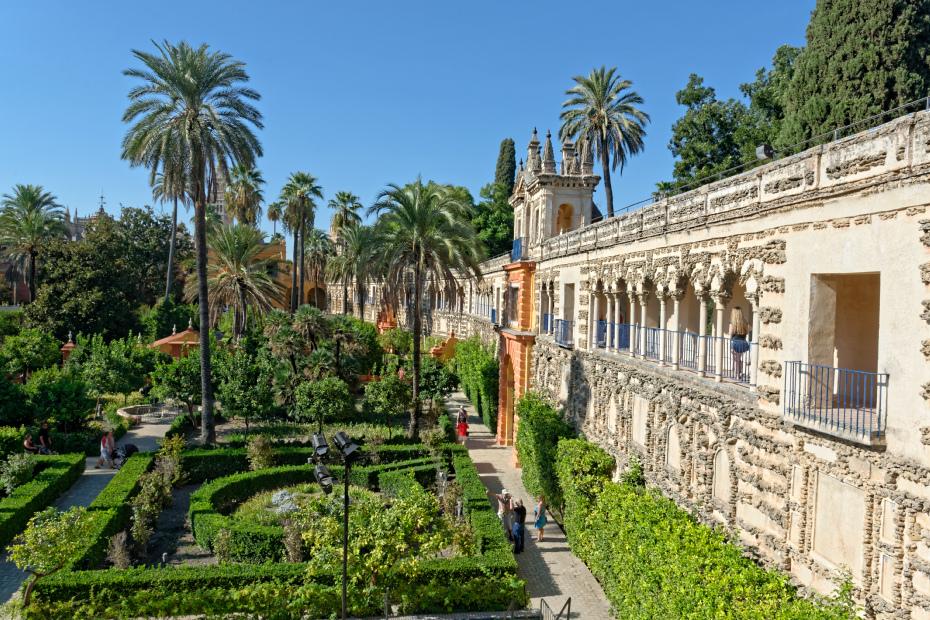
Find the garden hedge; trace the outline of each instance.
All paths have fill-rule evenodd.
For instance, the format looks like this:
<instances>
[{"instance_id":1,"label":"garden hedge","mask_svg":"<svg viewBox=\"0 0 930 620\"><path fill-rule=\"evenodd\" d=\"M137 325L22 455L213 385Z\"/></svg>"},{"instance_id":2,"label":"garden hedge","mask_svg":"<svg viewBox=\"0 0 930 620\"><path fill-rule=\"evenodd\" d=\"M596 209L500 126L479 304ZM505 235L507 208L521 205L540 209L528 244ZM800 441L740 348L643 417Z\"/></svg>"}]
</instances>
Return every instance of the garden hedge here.
<instances>
[{"instance_id":1,"label":"garden hedge","mask_svg":"<svg viewBox=\"0 0 930 620\"><path fill-rule=\"evenodd\" d=\"M517 402L516 413L519 419L516 441L516 446L521 465L521 477L527 491L534 497L544 495L550 508L562 512L562 495L555 472L556 449L559 439L574 437L574 428L564 421L559 411L536 392L528 392Z\"/></svg>"},{"instance_id":2,"label":"garden hedge","mask_svg":"<svg viewBox=\"0 0 930 620\"><path fill-rule=\"evenodd\" d=\"M98 456L102 430L98 428L89 428L79 431L65 433L54 430L50 432L53 448L58 454L68 454L81 452L87 456ZM6 458L9 454L23 453L23 442L27 431L32 433L34 441L38 442L38 428L2 426L0 430L0 458ZM128 425L123 423L114 427L114 435L117 440L127 432Z\"/></svg>"},{"instance_id":3,"label":"garden hedge","mask_svg":"<svg viewBox=\"0 0 930 620\"><path fill-rule=\"evenodd\" d=\"M73 484L85 469L85 458L82 453L42 456L36 456L37 465L36 473L33 479L15 488L10 495L0 500L0 546L5 546L18 534L22 532L32 515L48 506Z\"/></svg>"},{"instance_id":4,"label":"garden hedge","mask_svg":"<svg viewBox=\"0 0 930 620\"><path fill-rule=\"evenodd\" d=\"M610 481L614 460L601 449L583 440L561 440L558 447L557 468L559 481L565 494L565 523L571 550L586 563L601 584L614 609L620 609L625 619L682 618L715 618L783 620L836 620L850 618L848 612L836 604L799 598L787 575L764 569L742 554L741 548L727 542L723 532L703 525L657 491Z\"/></svg>"},{"instance_id":5,"label":"garden hedge","mask_svg":"<svg viewBox=\"0 0 930 620\"><path fill-rule=\"evenodd\" d=\"M457 343L452 363L452 369L457 376L462 390L473 405L487 427L496 430L497 421L499 376L499 363L491 348L485 345L475 336Z\"/></svg>"}]
</instances>

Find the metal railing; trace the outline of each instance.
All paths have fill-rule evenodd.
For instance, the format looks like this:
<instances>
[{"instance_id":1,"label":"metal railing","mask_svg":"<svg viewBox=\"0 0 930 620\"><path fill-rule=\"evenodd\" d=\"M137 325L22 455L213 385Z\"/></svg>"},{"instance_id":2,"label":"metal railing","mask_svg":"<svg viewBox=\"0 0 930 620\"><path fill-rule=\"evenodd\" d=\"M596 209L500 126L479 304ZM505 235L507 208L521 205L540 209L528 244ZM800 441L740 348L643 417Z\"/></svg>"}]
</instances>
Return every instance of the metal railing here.
<instances>
[{"instance_id":1,"label":"metal railing","mask_svg":"<svg viewBox=\"0 0 930 620\"><path fill-rule=\"evenodd\" d=\"M720 374L722 378L739 383L750 383L751 356L754 345L745 339L734 338L726 336L704 336L707 343L707 360L705 369L708 374L717 374L717 357L718 347L722 347Z\"/></svg>"},{"instance_id":2,"label":"metal railing","mask_svg":"<svg viewBox=\"0 0 930 620\"><path fill-rule=\"evenodd\" d=\"M523 260L524 257L523 252L523 238L515 238L513 241L510 256L512 262Z\"/></svg>"},{"instance_id":3,"label":"metal railing","mask_svg":"<svg viewBox=\"0 0 930 620\"><path fill-rule=\"evenodd\" d=\"M495 325L498 323L497 318L497 309L495 308L491 308L490 311L490 317L491 323Z\"/></svg>"},{"instance_id":4,"label":"metal railing","mask_svg":"<svg viewBox=\"0 0 930 620\"><path fill-rule=\"evenodd\" d=\"M573 347L573 338L572 331L573 323L574 322L562 319L556 319L555 322L555 332L554 332L556 343L565 347Z\"/></svg>"},{"instance_id":5,"label":"metal railing","mask_svg":"<svg viewBox=\"0 0 930 620\"><path fill-rule=\"evenodd\" d=\"M568 598L556 614L544 598L540 600L540 614L541 620L568 620L571 616L571 597Z\"/></svg>"},{"instance_id":6,"label":"metal railing","mask_svg":"<svg viewBox=\"0 0 930 620\"><path fill-rule=\"evenodd\" d=\"M552 323L552 317L550 313L544 313L542 316L542 331L545 335L551 333Z\"/></svg>"},{"instance_id":7,"label":"metal railing","mask_svg":"<svg viewBox=\"0 0 930 620\"><path fill-rule=\"evenodd\" d=\"M627 323L622 323L620 324L614 324L613 330L615 333L614 348L619 351L630 351L630 329L631 325Z\"/></svg>"},{"instance_id":8,"label":"metal railing","mask_svg":"<svg viewBox=\"0 0 930 620\"><path fill-rule=\"evenodd\" d=\"M786 362L784 416L827 432L834 432L865 437L879 437L884 434L886 424L889 374L834 367L797 361Z\"/></svg>"},{"instance_id":9,"label":"metal railing","mask_svg":"<svg viewBox=\"0 0 930 620\"><path fill-rule=\"evenodd\" d=\"M595 343L598 348L606 348L607 342L607 330L608 324L606 320L598 320L596 323Z\"/></svg>"},{"instance_id":10,"label":"metal railing","mask_svg":"<svg viewBox=\"0 0 930 620\"><path fill-rule=\"evenodd\" d=\"M697 334L690 332L681 332L678 334L679 340L679 366L696 372L699 368L698 360L699 358L700 338Z\"/></svg>"},{"instance_id":11,"label":"metal railing","mask_svg":"<svg viewBox=\"0 0 930 620\"><path fill-rule=\"evenodd\" d=\"M659 361L659 350L661 329L657 328L645 327L645 347L644 358Z\"/></svg>"}]
</instances>

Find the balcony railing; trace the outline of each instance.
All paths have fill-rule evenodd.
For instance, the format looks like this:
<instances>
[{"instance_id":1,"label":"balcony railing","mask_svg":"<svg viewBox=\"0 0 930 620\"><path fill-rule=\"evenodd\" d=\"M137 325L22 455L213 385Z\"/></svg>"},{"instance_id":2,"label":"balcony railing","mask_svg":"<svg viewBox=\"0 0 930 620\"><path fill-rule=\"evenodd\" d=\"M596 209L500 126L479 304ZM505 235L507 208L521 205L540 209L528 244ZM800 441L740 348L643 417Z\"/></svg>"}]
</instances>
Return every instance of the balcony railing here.
<instances>
[{"instance_id":1,"label":"balcony railing","mask_svg":"<svg viewBox=\"0 0 930 620\"><path fill-rule=\"evenodd\" d=\"M497 311L495 308L491 308L490 311L490 318L491 322L494 326L498 324L497 317Z\"/></svg>"},{"instance_id":2,"label":"balcony railing","mask_svg":"<svg viewBox=\"0 0 930 620\"><path fill-rule=\"evenodd\" d=\"M524 259L523 250L523 238L515 238L512 243L511 258L511 262L516 262Z\"/></svg>"},{"instance_id":3,"label":"balcony railing","mask_svg":"<svg viewBox=\"0 0 930 620\"><path fill-rule=\"evenodd\" d=\"M555 319L555 339L557 344L566 347L573 347L573 322L571 321L560 319Z\"/></svg>"},{"instance_id":4,"label":"balcony railing","mask_svg":"<svg viewBox=\"0 0 930 620\"><path fill-rule=\"evenodd\" d=\"M622 323L620 324L612 324L612 330L615 334L614 339L614 349L621 351L630 351L630 329L631 325L626 323Z\"/></svg>"},{"instance_id":5,"label":"balcony railing","mask_svg":"<svg viewBox=\"0 0 930 620\"><path fill-rule=\"evenodd\" d=\"M596 323L595 343L598 348L606 348L607 344L608 324L607 320L598 320Z\"/></svg>"},{"instance_id":6,"label":"balcony railing","mask_svg":"<svg viewBox=\"0 0 930 620\"><path fill-rule=\"evenodd\" d=\"M544 313L542 316L542 333L547 334L551 333L552 321L552 317L550 313Z\"/></svg>"},{"instance_id":7,"label":"balcony railing","mask_svg":"<svg viewBox=\"0 0 930 620\"><path fill-rule=\"evenodd\" d=\"M886 424L889 375L885 373L869 372L794 361L786 362L784 415L796 424L822 432L868 443L878 440L884 435Z\"/></svg>"},{"instance_id":8,"label":"balcony railing","mask_svg":"<svg viewBox=\"0 0 930 620\"><path fill-rule=\"evenodd\" d=\"M645 327L645 349L644 358L652 360L659 360L659 354L660 334L662 330L657 328Z\"/></svg>"}]
</instances>

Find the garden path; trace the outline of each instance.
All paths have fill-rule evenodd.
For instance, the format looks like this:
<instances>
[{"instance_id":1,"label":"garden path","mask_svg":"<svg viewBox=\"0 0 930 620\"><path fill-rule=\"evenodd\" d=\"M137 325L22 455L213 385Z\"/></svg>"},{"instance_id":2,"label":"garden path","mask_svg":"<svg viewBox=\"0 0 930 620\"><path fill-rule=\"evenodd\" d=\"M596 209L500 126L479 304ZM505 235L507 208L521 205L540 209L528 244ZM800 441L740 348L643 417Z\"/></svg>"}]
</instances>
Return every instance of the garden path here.
<instances>
[{"instance_id":1,"label":"garden path","mask_svg":"<svg viewBox=\"0 0 930 620\"><path fill-rule=\"evenodd\" d=\"M109 482L116 470L108 469L95 469L98 457L87 457L85 470L72 487L59 497L53 505L60 510L66 510L72 507L89 505ZM121 445L131 443L137 446L141 452L153 451L157 449L159 440L164 436L170 426L171 420L167 420L141 424L128 431L116 444ZM0 603L6 602L15 595L28 575L21 571L7 558L7 554L0 555Z\"/></svg>"},{"instance_id":2,"label":"garden path","mask_svg":"<svg viewBox=\"0 0 930 620\"><path fill-rule=\"evenodd\" d=\"M469 452L487 489L493 493L500 493L501 489L507 488L515 498L522 499L528 510L528 525L524 552L516 556L519 576L526 580L532 606L538 608L540 599L544 598L557 613L567 598L571 597L571 617L589 620L607 620L611 617L609 604L600 585L582 561L571 553L565 536L550 515L543 542L536 542L536 530L530 524L535 501L523 486L520 470L513 465L511 448L497 446L494 433L485 426L463 393L455 392L446 400L446 407L453 415L461 404L465 406L469 416L469 437L466 442ZM489 500L496 509L496 501Z\"/></svg>"}]
</instances>

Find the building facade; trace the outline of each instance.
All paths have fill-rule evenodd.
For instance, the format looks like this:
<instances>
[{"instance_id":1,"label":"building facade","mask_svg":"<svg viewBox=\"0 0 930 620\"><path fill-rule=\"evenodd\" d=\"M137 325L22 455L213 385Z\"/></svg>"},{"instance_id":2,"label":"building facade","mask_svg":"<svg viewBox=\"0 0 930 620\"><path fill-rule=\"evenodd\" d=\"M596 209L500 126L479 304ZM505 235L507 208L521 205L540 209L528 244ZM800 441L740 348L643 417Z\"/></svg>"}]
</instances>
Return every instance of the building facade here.
<instances>
[{"instance_id":1,"label":"building facade","mask_svg":"<svg viewBox=\"0 0 930 620\"><path fill-rule=\"evenodd\" d=\"M642 462L649 482L702 519L733 531L752 554L818 592L832 591L842 570L850 573L869 616L930 619L930 212L930 113L922 112L599 222L591 198L598 182L587 146L563 145L558 165L549 136L541 145L534 132L511 199L516 227L513 253L486 262L483 281L446 300L440 285L428 292L428 317L433 334L477 335L498 346L501 365L497 442L512 446L518 422L513 403L529 388L550 396L584 435L613 454L621 471L633 455Z\"/></svg>"}]
</instances>

